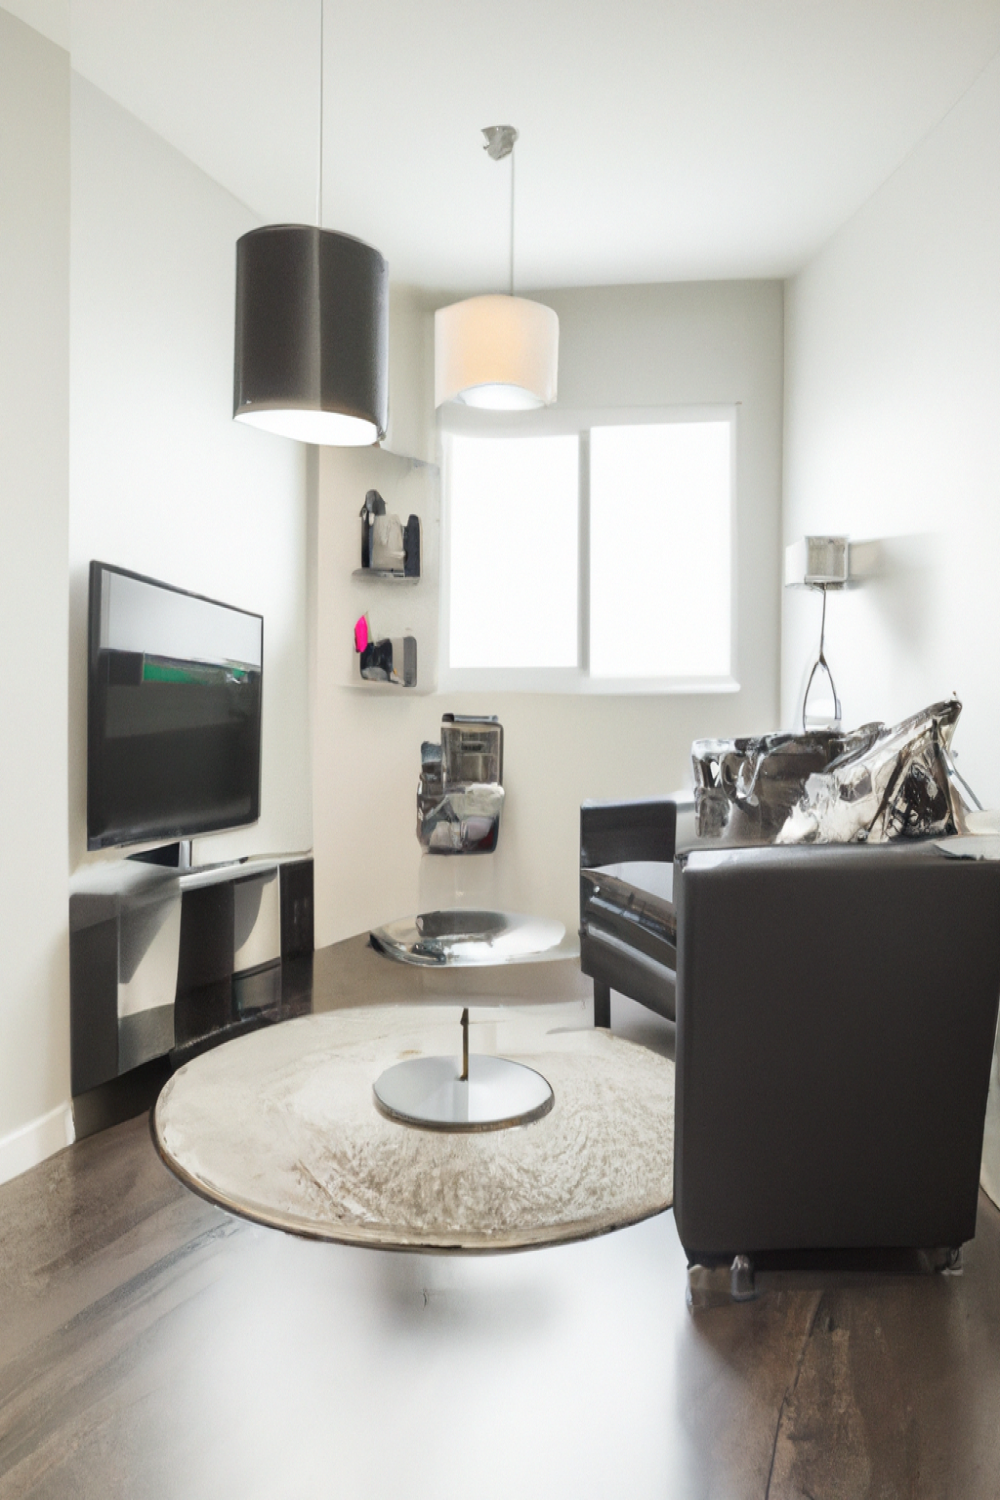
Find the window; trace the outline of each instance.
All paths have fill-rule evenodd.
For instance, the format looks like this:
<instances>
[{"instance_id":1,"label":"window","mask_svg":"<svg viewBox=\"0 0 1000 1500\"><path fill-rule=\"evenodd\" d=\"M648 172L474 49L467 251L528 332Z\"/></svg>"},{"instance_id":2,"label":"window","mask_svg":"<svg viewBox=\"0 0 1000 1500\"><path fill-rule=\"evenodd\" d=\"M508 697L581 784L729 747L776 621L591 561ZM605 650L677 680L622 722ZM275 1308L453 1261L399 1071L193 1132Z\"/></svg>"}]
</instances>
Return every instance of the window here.
<instances>
[{"instance_id":1,"label":"window","mask_svg":"<svg viewBox=\"0 0 1000 1500\"><path fill-rule=\"evenodd\" d=\"M457 437L451 443L448 468L453 504L449 510L450 573L450 665L460 668L576 668L578 664L578 581L579 443L575 434L517 439Z\"/></svg>"},{"instance_id":2,"label":"window","mask_svg":"<svg viewBox=\"0 0 1000 1500\"><path fill-rule=\"evenodd\" d=\"M485 425L481 413L452 416L444 436L445 538L442 687L453 688L617 692L736 690L732 674L732 549L734 413L594 414L586 421L550 411L518 426L503 417Z\"/></svg>"}]
</instances>

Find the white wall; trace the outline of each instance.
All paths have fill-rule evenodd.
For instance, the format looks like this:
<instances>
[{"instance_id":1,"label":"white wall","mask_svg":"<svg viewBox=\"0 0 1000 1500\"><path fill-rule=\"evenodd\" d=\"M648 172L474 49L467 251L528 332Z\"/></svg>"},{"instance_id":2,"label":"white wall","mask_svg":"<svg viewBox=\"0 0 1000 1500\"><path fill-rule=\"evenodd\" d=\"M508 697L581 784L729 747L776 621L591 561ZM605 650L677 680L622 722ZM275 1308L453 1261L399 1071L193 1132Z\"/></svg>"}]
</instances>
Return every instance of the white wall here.
<instances>
[{"instance_id":1,"label":"white wall","mask_svg":"<svg viewBox=\"0 0 1000 1500\"><path fill-rule=\"evenodd\" d=\"M69 1085L66 813L67 741L66 677L68 507L69 55L0 9L0 501L4 538L0 552L0 629L4 642L2 673L3 732L0 736L0 825L3 835L0 904L0 1182L66 1142Z\"/></svg>"},{"instance_id":2,"label":"white wall","mask_svg":"<svg viewBox=\"0 0 1000 1500\"><path fill-rule=\"evenodd\" d=\"M963 772L986 803L1000 805L1000 607L1000 274L1000 62L994 62L948 116L788 288L786 304L786 424L784 529L786 540L826 530L882 540L882 577L828 602L827 650L849 726L875 718L893 721L954 690L966 704L955 741ZM796 591L785 591L782 716L789 725L795 716L818 632L819 600Z\"/></svg>"},{"instance_id":3,"label":"white wall","mask_svg":"<svg viewBox=\"0 0 1000 1500\"><path fill-rule=\"evenodd\" d=\"M0 1181L65 1142L69 1089L67 873L89 857L85 852L87 563L95 556L264 613L265 623L262 816L254 828L199 840L197 858L308 848L312 835L308 661L306 452L301 446L236 426L231 421L235 240L257 221L244 206L86 82L71 76L67 54L0 10L0 412L0 481L5 517L0 607L9 643L4 669L5 722L0 779L5 847L2 922L5 979L0 994Z\"/></svg>"},{"instance_id":4,"label":"white wall","mask_svg":"<svg viewBox=\"0 0 1000 1500\"><path fill-rule=\"evenodd\" d=\"M258 222L249 210L93 86L74 75L72 85L70 688L70 855L73 866L85 859L87 562L95 557L264 614L264 709L261 819L253 828L198 839L194 856L203 862L248 853L304 849L311 845L306 579L306 451L304 446L232 423L235 239Z\"/></svg>"},{"instance_id":5,"label":"white wall","mask_svg":"<svg viewBox=\"0 0 1000 1500\"><path fill-rule=\"evenodd\" d=\"M782 294L779 283L761 282L581 289L540 294L561 316L560 404L566 407L740 403L737 556L739 641L737 671L742 691L732 695L595 697L536 694L454 694L411 697L339 687L325 667L321 634L316 690L315 843L317 866L317 944L326 943L414 910L432 884L460 878L510 907L552 914L575 932L578 900L578 815L582 799L662 794L690 781L689 747L696 736L760 732L774 727L778 712L779 597L779 513L781 478ZM507 803L498 854L491 857L422 861L414 827L420 740L435 739L445 710L498 713L504 725ZM324 598L351 588L344 559L355 553L365 484L378 482L379 455L372 455L370 480L357 471L358 458L325 454L319 508L319 618L325 619ZM429 369L430 313L423 304L403 319L397 299L393 357L415 369ZM430 383L424 380L423 412L408 410L405 428L416 444L432 422Z\"/></svg>"}]
</instances>

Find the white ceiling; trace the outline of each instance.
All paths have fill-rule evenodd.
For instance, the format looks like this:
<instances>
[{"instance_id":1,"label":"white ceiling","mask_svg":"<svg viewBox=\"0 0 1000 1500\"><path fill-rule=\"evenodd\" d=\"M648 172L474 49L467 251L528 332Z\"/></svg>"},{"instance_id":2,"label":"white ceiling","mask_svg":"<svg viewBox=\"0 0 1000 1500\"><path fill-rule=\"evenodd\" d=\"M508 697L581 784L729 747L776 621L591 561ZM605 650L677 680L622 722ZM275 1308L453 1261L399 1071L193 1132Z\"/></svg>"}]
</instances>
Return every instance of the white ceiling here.
<instances>
[{"instance_id":1,"label":"white ceiling","mask_svg":"<svg viewBox=\"0 0 1000 1500\"><path fill-rule=\"evenodd\" d=\"M517 268L522 287L789 274L862 204L962 95L1000 46L1000 0L352 0L326 0L325 223L379 245L396 280L460 290L502 288L506 274L509 163L494 164L481 149L480 126L509 122L517 126ZM314 221L316 198L319 0L0 0L4 6L71 49L73 66L268 220Z\"/></svg>"}]
</instances>

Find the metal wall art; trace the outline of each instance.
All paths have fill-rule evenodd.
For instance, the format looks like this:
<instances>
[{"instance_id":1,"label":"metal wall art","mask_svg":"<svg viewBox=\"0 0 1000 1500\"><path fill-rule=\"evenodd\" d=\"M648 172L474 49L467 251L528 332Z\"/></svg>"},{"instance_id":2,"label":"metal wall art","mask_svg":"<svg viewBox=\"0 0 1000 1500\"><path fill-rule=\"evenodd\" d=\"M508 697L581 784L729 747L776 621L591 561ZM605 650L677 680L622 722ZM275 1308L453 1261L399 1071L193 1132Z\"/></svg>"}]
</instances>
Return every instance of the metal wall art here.
<instances>
[{"instance_id":1,"label":"metal wall art","mask_svg":"<svg viewBox=\"0 0 1000 1500\"><path fill-rule=\"evenodd\" d=\"M503 764L503 730L496 716L481 717L446 714L442 717L441 743L424 742L421 747L421 771L417 797L417 833L421 845L431 853L442 854L492 853L497 846L504 793L502 784Z\"/></svg>"}]
</instances>

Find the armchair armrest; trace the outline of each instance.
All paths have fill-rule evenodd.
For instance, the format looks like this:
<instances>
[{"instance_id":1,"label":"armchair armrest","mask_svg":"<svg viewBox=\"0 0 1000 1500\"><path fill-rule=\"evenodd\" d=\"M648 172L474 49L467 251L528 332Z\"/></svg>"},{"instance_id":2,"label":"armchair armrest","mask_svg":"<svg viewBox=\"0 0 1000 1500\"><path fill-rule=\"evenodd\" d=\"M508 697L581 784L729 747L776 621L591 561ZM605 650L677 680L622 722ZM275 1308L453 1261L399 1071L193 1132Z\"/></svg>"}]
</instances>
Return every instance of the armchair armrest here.
<instances>
[{"instance_id":1,"label":"armchair armrest","mask_svg":"<svg viewBox=\"0 0 1000 1500\"><path fill-rule=\"evenodd\" d=\"M593 978L595 1026L610 1026L610 990L615 989L673 1020L676 954L676 921L673 903L629 881L628 866L671 865L676 851L678 810L693 806L693 794L681 793L669 797L612 802L585 802L581 807L581 971ZM612 873L606 867L619 867Z\"/></svg>"},{"instance_id":2,"label":"armchair armrest","mask_svg":"<svg viewBox=\"0 0 1000 1500\"><path fill-rule=\"evenodd\" d=\"M672 862L675 853L678 806L693 805L692 794L679 794L671 797L609 802L584 802L581 807L580 865L584 869L634 862Z\"/></svg>"},{"instance_id":3,"label":"armchair armrest","mask_svg":"<svg viewBox=\"0 0 1000 1500\"><path fill-rule=\"evenodd\" d=\"M626 882L605 874L584 870L581 874L581 938L615 938L674 970L676 966L677 923L675 904L652 893L642 891Z\"/></svg>"}]
</instances>

